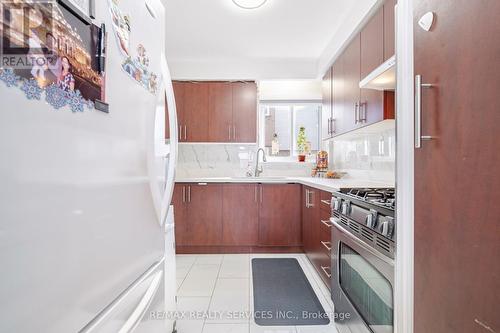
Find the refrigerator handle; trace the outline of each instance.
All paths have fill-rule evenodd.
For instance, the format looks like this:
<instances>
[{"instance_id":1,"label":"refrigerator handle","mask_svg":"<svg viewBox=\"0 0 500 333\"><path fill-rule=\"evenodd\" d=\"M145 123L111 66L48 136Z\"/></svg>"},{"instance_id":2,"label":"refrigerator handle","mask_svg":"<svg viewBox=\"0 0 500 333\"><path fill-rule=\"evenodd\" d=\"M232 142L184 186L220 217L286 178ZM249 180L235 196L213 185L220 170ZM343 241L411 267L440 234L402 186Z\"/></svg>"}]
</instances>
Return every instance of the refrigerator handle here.
<instances>
[{"instance_id":1,"label":"refrigerator handle","mask_svg":"<svg viewBox=\"0 0 500 333\"><path fill-rule=\"evenodd\" d=\"M134 310L131 315L119 331L118 333L130 333L134 331L136 327L137 327L149 308L157 292L163 277L163 271L158 271L155 275L150 285L143 296L138 305Z\"/></svg>"}]
</instances>

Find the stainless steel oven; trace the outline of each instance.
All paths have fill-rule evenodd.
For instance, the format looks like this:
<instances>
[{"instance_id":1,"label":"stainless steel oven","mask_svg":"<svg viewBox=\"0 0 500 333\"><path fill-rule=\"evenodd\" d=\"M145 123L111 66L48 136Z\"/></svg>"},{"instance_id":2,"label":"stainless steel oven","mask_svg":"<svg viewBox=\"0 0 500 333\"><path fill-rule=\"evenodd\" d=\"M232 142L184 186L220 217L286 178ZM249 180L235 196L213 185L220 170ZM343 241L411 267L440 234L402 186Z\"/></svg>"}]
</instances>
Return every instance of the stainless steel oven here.
<instances>
[{"instance_id":1,"label":"stainless steel oven","mask_svg":"<svg viewBox=\"0 0 500 333\"><path fill-rule=\"evenodd\" d=\"M331 219L332 227L332 298L335 310L335 323L340 333L394 333L394 321L393 317L394 309L394 240L386 234L382 234L388 227L381 227L388 221L393 223L393 217L385 216L379 212L374 213L374 209L345 197L337 197L334 193L333 215ZM360 220L358 217L366 210L365 218Z\"/></svg>"}]
</instances>

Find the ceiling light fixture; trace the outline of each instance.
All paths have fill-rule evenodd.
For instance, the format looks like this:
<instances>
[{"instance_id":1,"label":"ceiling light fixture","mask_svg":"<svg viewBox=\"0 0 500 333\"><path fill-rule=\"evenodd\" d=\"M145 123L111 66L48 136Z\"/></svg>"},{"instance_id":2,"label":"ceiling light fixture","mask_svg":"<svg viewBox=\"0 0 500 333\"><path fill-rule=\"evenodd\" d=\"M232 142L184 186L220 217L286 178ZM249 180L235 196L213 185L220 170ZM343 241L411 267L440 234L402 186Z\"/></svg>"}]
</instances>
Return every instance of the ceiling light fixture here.
<instances>
[{"instance_id":1,"label":"ceiling light fixture","mask_svg":"<svg viewBox=\"0 0 500 333\"><path fill-rule=\"evenodd\" d=\"M268 0L232 0L234 4L241 8L246 9L256 9L264 5L267 1Z\"/></svg>"}]
</instances>

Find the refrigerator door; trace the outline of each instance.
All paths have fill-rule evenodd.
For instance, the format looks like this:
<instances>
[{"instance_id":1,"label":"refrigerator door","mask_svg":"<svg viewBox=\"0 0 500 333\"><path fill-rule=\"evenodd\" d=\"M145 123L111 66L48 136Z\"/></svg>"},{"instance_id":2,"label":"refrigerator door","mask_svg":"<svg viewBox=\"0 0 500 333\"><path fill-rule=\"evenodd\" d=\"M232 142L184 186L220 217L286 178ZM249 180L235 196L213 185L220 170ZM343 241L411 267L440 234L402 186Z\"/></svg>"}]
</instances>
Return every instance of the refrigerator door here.
<instances>
[{"instance_id":1,"label":"refrigerator door","mask_svg":"<svg viewBox=\"0 0 500 333\"><path fill-rule=\"evenodd\" d=\"M27 99L21 89L9 88L0 81L0 96L2 103L0 115L0 184L0 263L2 273L0 279L0 332L24 332L57 333L78 332L111 304L147 270L165 257L166 240L168 236L162 215L158 218L158 206L168 213L166 199L156 207L152 194L148 152L151 148L152 127L156 116L157 97L144 89L124 73L121 66L122 56L111 32L108 37L106 77L106 100L110 106L110 114L94 111L73 113L67 108L55 110L43 101ZM156 8L156 18L152 17L144 2L128 0L119 2L124 12L133 14L132 43L141 43L147 47L151 71L161 72L161 55L164 49L164 11L160 0L147 1ZM156 280L146 282L137 288L137 296L128 300L129 315L138 307L145 295L155 295L147 309L165 309L165 289L162 282L153 289ZM96 22L112 26L107 1L96 1ZM163 266L162 281L167 275ZM170 262L169 273L174 269Z\"/></svg>"}]
</instances>

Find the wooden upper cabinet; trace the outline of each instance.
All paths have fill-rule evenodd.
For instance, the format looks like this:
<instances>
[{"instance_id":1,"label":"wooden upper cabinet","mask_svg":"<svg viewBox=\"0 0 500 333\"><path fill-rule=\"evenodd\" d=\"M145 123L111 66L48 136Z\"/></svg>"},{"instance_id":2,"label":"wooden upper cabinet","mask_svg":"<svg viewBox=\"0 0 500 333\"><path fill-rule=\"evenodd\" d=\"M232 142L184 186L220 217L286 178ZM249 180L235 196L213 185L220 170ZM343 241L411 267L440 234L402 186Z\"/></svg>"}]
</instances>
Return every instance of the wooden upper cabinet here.
<instances>
[{"instance_id":1,"label":"wooden upper cabinet","mask_svg":"<svg viewBox=\"0 0 500 333\"><path fill-rule=\"evenodd\" d=\"M208 142L231 142L233 138L232 134L233 128L233 101L232 84L228 82L211 82L209 85L209 119Z\"/></svg>"},{"instance_id":2,"label":"wooden upper cabinet","mask_svg":"<svg viewBox=\"0 0 500 333\"><path fill-rule=\"evenodd\" d=\"M360 99L360 91L359 84L361 75L360 74L360 35L358 34L347 47L343 55L343 80L344 84L343 89L343 110L342 117L341 132L345 132L356 128L361 125L359 121L357 122L360 118L360 109L359 105Z\"/></svg>"},{"instance_id":3,"label":"wooden upper cabinet","mask_svg":"<svg viewBox=\"0 0 500 333\"><path fill-rule=\"evenodd\" d=\"M176 100L179 128L179 142L234 142L255 143L257 139L257 87L255 82L190 82L174 81L174 92ZM169 133L165 132L167 138Z\"/></svg>"},{"instance_id":4,"label":"wooden upper cabinet","mask_svg":"<svg viewBox=\"0 0 500 333\"><path fill-rule=\"evenodd\" d=\"M194 142L206 142L208 137L208 128L209 114L208 110L209 100L209 84L205 82L197 82L193 83L184 83L184 95L183 104L184 112L183 122L184 120L183 129L183 141Z\"/></svg>"},{"instance_id":5,"label":"wooden upper cabinet","mask_svg":"<svg viewBox=\"0 0 500 333\"><path fill-rule=\"evenodd\" d=\"M186 83L177 81L172 82L176 107L178 123L178 131L179 141L185 141L186 138L183 136L184 132L183 131L183 127L185 124L184 96L184 88ZM166 137L171 135L167 129L167 133ZM167 119L167 127L168 125L168 117Z\"/></svg>"},{"instance_id":6,"label":"wooden upper cabinet","mask_svg":"<svg viewBox=\"0 0 500 333\"><path fill-rule=\"evenodd\" d=\"M258 244L258 217L259 201L258 184L223 184L223 191L222 209L223 237L222 244L228 246L254 246Z\"/></svg>"},{"instance_id":7,"label":"wooden upper cabinet","mask_svg":"<svg viewBox=\"0 0 500 333\"><path fill-rule=\"evenodd\" d=\"M332 99L332 112L333 120L332 124L333 128L333 134L336 135L340 134L346 131L350 127L346 125L347 121L346 117L344 115L344 110L346 110L344 103L345 98L344 95L344 54L342 53L337 59L333 65L332 80L332 86L333 90ZM349 118L349 121L352 121L352 118Z\"/></svg>"},{"instance_id":8,"label":"wooden upper cabinet","mask_svg":"<svg viewBox=\"0 0 500 333\"><path fill-rule=\"evenodd\" d=\"M321 118L322 134L322 139L328 139L333 135L332 130L332 103L333 101L332 96L333 92L332 81L332 74L333 70L331 66L325 74L322 80L322 114Z\"/></svg>"},{"instance_id":9,"label":"wooden upper cabinet","mask_svg":"<svg viewBox=\"0 0 500 333\"><path fill-rule=\"evenodd\" d=\"M383 41L384 49L384 61L392 57L395 53L395 6L397 2L396 0L386 0L383 7L384 24L384 43Z\"/></svg>"},{"instance_id":10,"label":"wooden upper cabinet","mask_svg":"<svg viewBox=\"0 0 500 333\"><path fill-rule=\"evenodd\" d=\"M301 218L301 186L294 184L261 184L259 188L259 245L266 246L302 246Z\"/></svg>"},{"instance_id":11,"label":"wooden upper cabinet","mask_svg":"<svg viewBox=\"0 0 500 333\"><path fill-rule=\"evenodd\" d=\"M255 82L232 82L233 118L233 133L232 131L233 138L232 142L242 142L255 143L257 140L257 87Z\"/></svg>"},{"instance_id":12,"label":"wooden upper cabinet","mask_svg":"<svg viewBox=\"0 0 500 333\"><path fill-rule=\"evenodd\" d=\"M361 65L361 80L383 63L384 59L384 12L383 7L381 7L368 22L361 31L360 35Z\"/></svg>"}]
</instances>

